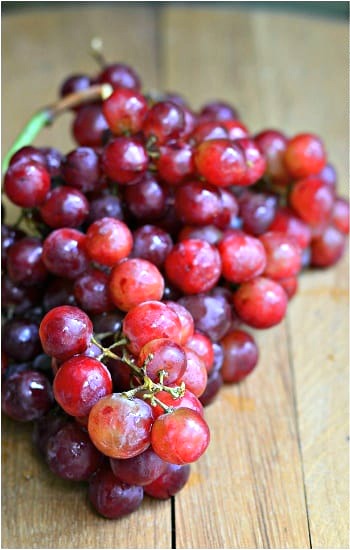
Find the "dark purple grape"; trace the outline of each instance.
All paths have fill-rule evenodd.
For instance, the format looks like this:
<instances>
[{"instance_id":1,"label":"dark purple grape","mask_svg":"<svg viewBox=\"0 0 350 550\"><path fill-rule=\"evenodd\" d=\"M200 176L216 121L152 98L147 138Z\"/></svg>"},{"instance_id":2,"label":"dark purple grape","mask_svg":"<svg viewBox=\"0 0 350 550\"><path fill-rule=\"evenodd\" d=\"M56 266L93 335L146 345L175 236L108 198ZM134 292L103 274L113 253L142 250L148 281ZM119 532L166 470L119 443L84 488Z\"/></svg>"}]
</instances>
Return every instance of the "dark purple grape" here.
<instances>
[{"instance_id":1,"label":"dark purple grape","mask_svg":"<svg viewBox=\"0 0 350 550\"><path fill-rule=\"evenodd\" d=\"M89 435L81 427L74 423L67 423L62 427L47 440L46 449L46 460L51 471L61 478L74 481L81 481L88 480L93 473L100 467L103 457L90 440Z\"/></svg>"},{"instance_id":2,"label":"dark purple grape","mask_svg":"<svg viewBox=\"0 0 350 550\"><path fill-rule=\"evenodd\" d=\"M90 479L88 493L89 500L96 511L101 515L107 518L114 519L124 516L133 512L141 505L143 498L143 488L139 486L126 484L117 479L109 469L101 469Z\"/></svg>"},{"instance_id":3,"label":"dark purple grape","mask_svg":"<svg viewBox=\"0 0 350 550\"><path fill-rule=\"evenodd\" d=\"M187 482L190 474L190 464L182 465L177 465L168 463L165 471L161 476L144 488L146 494L158 499L167 499L174 495L182 489Z\"/></svg>"},{"instance_id":4,"label":"dark purple grape","mask_svg":"<svg viewBox=\"0 0 350 550\"><path fill-rule=\"evenodd\" d=\"M223 380L221 374L219 370L212 370L208 376L207 385L205 390L199 399L203 406L207 406L212 403L215 399L221 388L223 384Z\"/></svg>"},{"instance_id":5,"label":"dark purple grape","mask_svg":"<svg viewBox=\"0 0 350 550\"><path fill-rule=\"evenodd\" d=\"M144 177L137 183L126 187L124 192L124 196L128 210L138 219L147 222L161 217L165 211L166 201L166 193L164 188L151 173L146 173Z\"/></svg>"},{"instance_id":6,"label":"dark purple grape","mask_svg":"<svg viewBox=\"0 0 350 550\"><path fill-rule=\"evenodd\" d=\"M87 222L89 225L98 220L102 218L107 217L115 218L122 221L124 218L121 201L118 197L110 194L103 194L101 193L94 197L90 201L90 211L87 220Z\"/></svg>"},{"instance_id":7,"label":"dark purple grape","mask_svg":"<svg viewBox=\"0 0 350 550\"><path fill-rule=\"evenodd\" d=\"M68 423L69 419L68 415L63 414L61 410L52 409L49 413L36 420L33 427L32 438L33 443L41 454L45 457L46 453L47 443L50 437L56 434L62 427Z\"/></svg>"},{"instance_id":8,"label":"dark purple grape","mask_svg":"<svg viewBox=\"0 0 350 550\"><path fill-rule=\"evenodd\" d=\"M73 122L72 129L72 133L76 141L80 146L93 147L99 147L103 145L104 136L108 131L109 128L106 120L103 114L101 105L92 104L80 107Z\"/></svg>"},{"instance_id":9,"label":"dark purple grape","mask_svg":"<svg viewBox=\"0 0 350 550\"><path fill-rule=\"evenodd\" d=\"M23 314L36 304L39 298L39 287L31 287L25 288L11 281L7 276L3 276L1 284L1 290L2 308L7 308L11 307L14 315L17 316Z\"/></svg>"},{"instance_id":10,"label":"dark purple grape","mask_svg":"<svg viewBox=\"0 0 350 550\"><path fill-rule=\"evenodd\" d=\"M100 160L98 155L93 148L87 147L79 147L68 154L62 164L62 176L67 184L78 189L84 193L88 191L96 190L99 188L101 181Z\"/></svg>"},{"instance_id":11,"label":"dark purple grape","mask_svg":"<svg viewBox=\"0 0 350 550\"><path fill-rule=\"evenodd\" d=\"M43 307L45 312L62 305L76 305L76 300L74 294L74 285L73 281L65 279L58 278L54 277L50 282L45 290L43 298Z\"/></svg>"},{"instance_id":12,"label":"dark purple grape","mask_svg":"<svg viewBox=\"0 0 350 550\"><path fill-rule=\"evenodd\" d=\"M91 84L91 80L89 76L82 74L74 74L69 76L65 79L61 85L60 90L60 96L63 97L72 93L75 93L89 88Z\"/></svg>"},{"instance_id":13,"label":"dark purple grape","mask_svg":"<svg viewBox=\"0 0 350 550\"><path fill-rule=\"evenodd\" d=\"M234 107L227 103L223 101L216 100L207 103L203 106L200 112L200 120L214 120L218 121L223 120L234 120L239 118L237 111Z\"/></svg>"},{"instance_id":14,"label":"dark purple grape","mask_svg":"<svg viewBox=\"0 0 350 550\"><path fill-rule=\"evenodd\" d=\"M136 230L133 234L133 245L132 256L136 258L142 258L149 261L158 267L161 267L164 263L166 258L173 246L173 242L171 236L165 231L157 226L149 225L144 225Z\"/></svg>"},{"instance_id":15,"label":"dark purple grape","mask_svg":"<svg viewBox=\"0 0 350 550\"><path fill-rule=\"evenodd\" d=\"M8 321L7 321L3 327L3 349L7 355L17 361L27 361L33 358L41 352L41 346L39 336L39 329L37 324L29 320L21 319L13 319Z\"/></svg>"},{"instance_id":16,"label":"dark purple grape","mask_svg":"<svg viewBox=\"0 0 350 550\"><path fill-rule=\"evenodd\" d=\"M219 341L225 334L230 327L232 318L231 308L226 298L218 293L215 296L215 288L209 294L200 294L182 297L179 301L192 315L195 323L195 328L209 337L214 342Z\"/></svg>"},{"instance_id":17,"label":"dark purple grape","mask_svg":"<svg viewBox=\"0 0 350 550\"><path fill-rule=\"evenodd\" d=\"M29 286L36 285L43 282L47 276L47 270L42 260L42 254L43 248L40 239L32 237L24 237L12 245L9 249L7 255L7 272L12 281L24 286Z\"/></svg>"},{"instance_id":18,"label":"dark purple grape","mask_svg":"<svg viewBox=\"0 0 350 550\"><path fill-rule=\"evenodd\" d=\"M275 217L278 204L277 196L271 194L255 193L246 190L239 196L239 211L243 226L243 230L252 235L260 235L266 231L273 221Z\"/></svg>"},{"instance_id":19,"label":"dark purple grape","mask_svg":"<svg viewBox=\"0 0 350 550\"><path fill-rule=\"evenodd\" d=\"M223 348L221 344L217 342L215 342L211 345L213 345L214 357L214 361L213 365L212 372L216 371L220 371L222 367L224 359L224 352Z\"/></svg>"},{"instance_id":20,"label":"dark purple grape","mask_svg":"<svg viewBox=\"0 0 350 550\"><path fill-rule=\"evenodd\" d=\"M2 387L2 411L11 418L18 421L30 421L38 418L44 415L53 406L53 398L51 386L45 375L37 371L31 370L23 370L25 371L16 373L5 381Z\"/></svg>"},{"instance_id":21,"label":"dark purple grape","mask_svg":"<svg viewBox=\"0 0 350 550\"><path fill-rule=\"evenodd\" d=\"M110 463L112 471L116 477L125 483L143 486L152 482L165 472L167 464L149 447L146 451L130 459L110 459Z\"/></svg>"},{"instance_id":22,"label":"dark purple grape","mask_svg":"<svg viewBox=\"0 0 350 550\"><path fill-rule=\"evenodd\" d=\"M9 249L13 244L21 239L26 236L23 231L5 224L1 224L1 267L6 269L7 255Z\"/></svg>"},{"instance_id":23,"label":"dark purple grape","mask_svg":"<svg viewBox=\"0 0 350 550\"><path fill-rule=\"evenodd\" d=\"M102 83L109 83L115 88L121 87L135 90L139 90L141 87L141 83L140 79L138 75L133 68L126 64L122 63L112 63L114 64L109 64L103 68L102 72L98 75L98 81Z\"/></svg>"}]
</instances>

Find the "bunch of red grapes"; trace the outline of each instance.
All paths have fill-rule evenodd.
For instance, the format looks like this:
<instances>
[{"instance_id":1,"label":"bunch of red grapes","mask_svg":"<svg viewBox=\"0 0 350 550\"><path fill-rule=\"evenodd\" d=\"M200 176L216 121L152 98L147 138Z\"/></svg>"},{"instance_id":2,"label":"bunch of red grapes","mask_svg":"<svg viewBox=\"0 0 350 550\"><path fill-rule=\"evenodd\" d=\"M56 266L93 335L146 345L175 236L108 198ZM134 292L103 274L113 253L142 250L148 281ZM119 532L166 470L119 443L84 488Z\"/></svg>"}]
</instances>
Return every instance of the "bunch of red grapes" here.
<instances>
[{"instance_id":1,"label":"bunch of red grapes","mask_svg":"<svg viewBox=\"0 0 350 550\"><path fill-rule=\"evenodd\" d=\"M29 227L28 234L16 225L2 225L2 305L4 314L2 364L2 411L17 421L34 421L33 440L51 470L63 479L88 482L88 497L98 513L114 519L138 509L145 493L160 499L171 497L186 484L191 464L203 454L209 443L209 429L203 417L203 406L210 405L223 383L239 383L256 367L259 351L249 328L266 329L280 323L297 288L299 273L307 267L330 267L342 257L349 228L349 203L337 195L337 178L320 139L309 132L290 137L270 128L252 136L231 105L216 100L194 112L179 94L167 94L157 97L142 95L139 76L126 64L109 64L97 76L75 75L65 80L60 91L61 96L85 90L97 83L110 83L114 92L106 99L75 107L72 131L79 146L64 156L53 148L22 147L13 155L3 181L6 196L21 209L21 227Z\"/></svg>"}]
</instances>

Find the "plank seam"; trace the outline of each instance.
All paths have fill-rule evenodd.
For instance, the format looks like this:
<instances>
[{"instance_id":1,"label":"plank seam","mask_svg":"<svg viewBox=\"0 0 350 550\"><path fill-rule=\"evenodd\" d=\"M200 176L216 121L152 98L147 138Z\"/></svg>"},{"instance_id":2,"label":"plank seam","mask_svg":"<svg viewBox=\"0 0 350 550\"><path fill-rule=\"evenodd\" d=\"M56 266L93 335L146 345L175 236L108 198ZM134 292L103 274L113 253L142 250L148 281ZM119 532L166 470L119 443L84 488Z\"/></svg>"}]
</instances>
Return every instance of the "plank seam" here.
<instances>
[{"instance_id":1,"label":"plank seam","mask_svg":"<svg viewBox=\"0 0 350 550\"><path fill-rule=\"evenodd\" d=\"M297 404L296 385L294 365L292 350L292 340L288 314L285 319L285 323L287 335L287 349L288 361L290 365L292 386L293 390L292 394L292 399L296 431L297 443L300 460L304 497L306 512L307 524L309 540L309 546L311 550L313 548L312 543L308 502L307 491L306 484L302 449Z\"/></svg>"}]
</instances>

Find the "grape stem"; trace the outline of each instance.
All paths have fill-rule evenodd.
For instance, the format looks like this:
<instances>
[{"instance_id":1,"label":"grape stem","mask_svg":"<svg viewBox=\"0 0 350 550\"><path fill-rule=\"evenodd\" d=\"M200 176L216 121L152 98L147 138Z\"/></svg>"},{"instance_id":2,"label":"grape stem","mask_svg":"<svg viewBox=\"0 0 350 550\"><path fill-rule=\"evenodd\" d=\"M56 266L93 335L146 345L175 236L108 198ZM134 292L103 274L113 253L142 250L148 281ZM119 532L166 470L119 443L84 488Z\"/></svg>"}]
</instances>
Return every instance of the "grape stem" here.
<instances>
[{"instance_id":1,"label":"grape stem","mask_svg":"<svg viewBox=\"0 0 350 550\"><path fill-rule=\"evenodd\" d=\"M20 133L4 158L2 164L2 173L5 173L9 165L10 160L13 154L23 147L31 144L36 137L43 128L51 124L58 115L72 108L87 102L94 101L99 99L106 100L113 92L113 88L109 83L94 85L84 90L72 93L60 99L56 102L48 106L41 109L31 117Z\"/></svg>"},{"instance_id":2,"label":"grape stem","mask_svg":"<svg viewBox=\"0 0 350 550\"><path fill-rule=\"evenodd\" d=\"M183 397L185 390L185 385L183 381L180 386L172 387L164 385L164 378L168 373L164 370L159 371L159 383L154 382L147 376L146 371L147 363L153 358L152 354L149 355L146 360L143 367L139 368L134 363L128 356L127 352L123 349L123 355L120 356L111 351L111 348L117 346L125 345L128 341L125 337L114 343L109 348L105 348L93 335L90 341L94 344L102 351L98 358L101 362L106 357L118 360L126 364L142 379L143 384L123 393L129 398L131 398L141 391L145 390L149 392L145 397L149 398L152 406L161 405L166 412L170 412L171 408L162 403L154 394L163 391L169 393L174 399Z\"/></svg>"}]
</instances>

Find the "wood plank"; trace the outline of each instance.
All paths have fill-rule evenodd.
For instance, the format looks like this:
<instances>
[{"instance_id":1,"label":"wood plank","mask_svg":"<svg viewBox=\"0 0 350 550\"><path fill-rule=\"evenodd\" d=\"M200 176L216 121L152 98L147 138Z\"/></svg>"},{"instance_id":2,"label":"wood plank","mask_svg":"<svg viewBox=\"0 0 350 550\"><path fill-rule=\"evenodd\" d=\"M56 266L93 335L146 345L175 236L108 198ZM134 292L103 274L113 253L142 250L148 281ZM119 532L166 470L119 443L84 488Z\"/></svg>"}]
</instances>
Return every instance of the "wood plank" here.
<instances>
[{"instance_id":1,"label":"wood plank","mask_svg":"<svg viewBox=\"0 0 350 550\"><path fill-rule=\"evenodd\" d=\"M7 149L29 115L39 107L52 101L63 78L75 71L96 72L95 64L89 57L88 50L91 37L98 35L103 39L108 60L124 60L139 69L144 79L146 88L157 87L156 45L157 37L155 10L145 7L125 7L114 5L113 7L41 11L3 17L2 23L3 67L3 151ZM97 516L88 506L84 484L70 484L54 477L33 450L30 439L30 427L3 419L2 512L2 547L13 548L171 548L171 502L157 502L147 498L139 511L135 514L119 521L109 521ZM67 114L50 129L44 132L36 142L43 145L50 143L65 152L72 148L72 142L67 136L71 117Z\"/></svg>"},{"instance_id":2,"label":"wood plank","mask_svg":"<svg viewBox=\"0 0 350 550\"><path fill-rule=\"evenodd\" d=\"M176 535L178 548L194 547L198 548L309 547L309 538L301 461L294 404L292 372L288 357L286 326L282 325L272 330L257 334L261 349L260 367L241 387L226 387L217 402L208 408L207 415L212 434L212 443L207 453L194 468L190 490L176 496ZM162 19L163 39L163 83L166 88L180 90L197 106L207 99L217 97L231 101L236 104L248 126L255 130L269 123L264 102L268 89L262 94L264 69L257 53L260 45L255 36L254 16L222 9L217 11L200 9L193 11L174 8L164 11ZM281 117L280 126L285 127L285 120Z\"/></svg>"}]
</instances>

